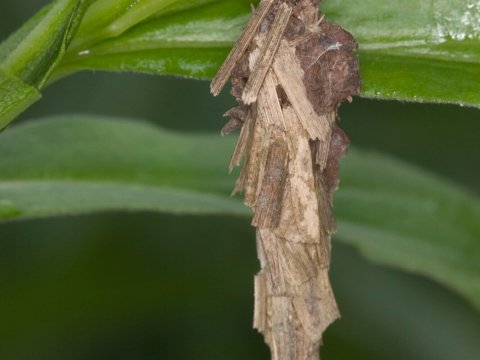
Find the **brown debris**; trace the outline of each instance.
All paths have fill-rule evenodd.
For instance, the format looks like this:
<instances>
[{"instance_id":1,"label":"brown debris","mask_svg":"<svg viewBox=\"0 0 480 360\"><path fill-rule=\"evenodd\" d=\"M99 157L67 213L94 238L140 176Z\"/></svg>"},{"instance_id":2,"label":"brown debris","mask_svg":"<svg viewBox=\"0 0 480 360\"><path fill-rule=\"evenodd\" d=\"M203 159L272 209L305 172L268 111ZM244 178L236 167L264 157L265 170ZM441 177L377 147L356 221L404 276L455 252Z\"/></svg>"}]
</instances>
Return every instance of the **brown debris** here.
<instances>
[{"instance_id":1,"label":"brown debris","mask_svg":"<svg viewBox=\"0 0 480 360\"><path fill-rule=\"evenodd\" d=\"M241 36L234 46L231 52L213 80L211 84L211 91L213 95L218 95L230 77L239 59L245 52L257 30L260 23L267 14L270 8L275 1L276 0L262 0L258 8L243 31Z\"/></svg>"},{"instance_id":2,"label":"brown debris","mask_svg":"<svg viewBox=\"0 0 480 360\"><path fill-rule=\"evenodd\" d=\"M264 81L266 75L269 70L280 43L281 39L289 20L292 10L287 4L282 4L277 10L273 21L269 30L266 35L258 38L259 43L261 38L261 45L258 50L251 53L250 58L250 67L251 73L243 91L242 99L245 104L251 104L257 101L257 96Z\"/></svg>"},{"instance_id":3,"label":"brown debris","mask_svg":"<svg viewBox=\"0 0 480 360\"><path fill-rule=\"evenodd\" d=\"M228 133L241 126L241 132L230 165L230 169L244 162L233 193L244 192L245 204L252 208L254 213L252 223L257 229L257 248L262 270L255 276L255 302L254 325L264 336L271 349L273 360L318 360L322 333L339 315L328 277L331 248L330 237L336 228L332 210L333 194L338 185L339 158L345 155L350 141L337 122L337 106L359 92L361 86L356 51L357 45L352 36L337 25L331 24L321 18L318 9L319 0L262 0L245 30L212 84L212 92L217 95L228 78L232 79L232 93L240 105L226 113L231 119L222 132Z\"/></svg>"}]
</instances>

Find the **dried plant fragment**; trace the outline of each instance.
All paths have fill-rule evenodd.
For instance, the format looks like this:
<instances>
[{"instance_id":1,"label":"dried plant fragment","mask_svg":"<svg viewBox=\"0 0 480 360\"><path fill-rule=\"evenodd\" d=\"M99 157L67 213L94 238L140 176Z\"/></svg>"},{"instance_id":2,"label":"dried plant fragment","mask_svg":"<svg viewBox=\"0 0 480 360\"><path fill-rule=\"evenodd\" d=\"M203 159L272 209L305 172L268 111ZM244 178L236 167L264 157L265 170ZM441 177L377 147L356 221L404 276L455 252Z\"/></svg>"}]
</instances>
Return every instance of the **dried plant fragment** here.
<instances>
[{"instance_id":1,"label":"dried plant fragment","mask_svg":"<svg viewBox=\"0 0 480 360\"><path fill-rule=\"evenodd\" d=\"M270 9L275 0L262 0L254 15L250 19L241 36L234 46L231 52L213 80L211 84L211 91L213 95L218 95L227 82L231 75L234 68L237 64L238 58L242 56L256 32L261 22Z\"/></svg>"},{"instance_id":2,"label":"dried plant fragment","mask_svg":"<svg viewBox=\"0 0 480 360\"><path fill-rule=\"evenodd\" d=\"M346 153L350 141L337 123L337 108L341 102L358 93L361 85L355 52L357 45L352 36L340 27L324 21L318 12L318 0L262 0L237 43L212 83L212 92L217 95L230 77L232 81L232 93L238 101L238 106L226 113L232 118L221 132L228 133L241 126L241 131L230 165L230 169L244 162L233 192L244 192L245 204L252 208L254 213L252 224L257 230L257 248L262 270L255 276L255 301L254 326L263 333L275 360L319 360L319 350L323 332L339 315L328 276L331 249L330 238L335 229L332 207L333 193L338 185L338 159Z\"/></svg>"},{"instance_id":3,"label":"dried plant fragment","mask_svg":"<svg viewBox=\"0 0 480 360\"><path fill-rule=\"evenodd\" d=\"M255 102L266 75L269 70L281 40L283 34L287 26L292 10L287 4L281 4L271 25L270 29L262 40L262 44L258 52L254 57L251 66L251 74L245 86L242 96L244 103L249 105Z\"/></svg>"}]
</instances>

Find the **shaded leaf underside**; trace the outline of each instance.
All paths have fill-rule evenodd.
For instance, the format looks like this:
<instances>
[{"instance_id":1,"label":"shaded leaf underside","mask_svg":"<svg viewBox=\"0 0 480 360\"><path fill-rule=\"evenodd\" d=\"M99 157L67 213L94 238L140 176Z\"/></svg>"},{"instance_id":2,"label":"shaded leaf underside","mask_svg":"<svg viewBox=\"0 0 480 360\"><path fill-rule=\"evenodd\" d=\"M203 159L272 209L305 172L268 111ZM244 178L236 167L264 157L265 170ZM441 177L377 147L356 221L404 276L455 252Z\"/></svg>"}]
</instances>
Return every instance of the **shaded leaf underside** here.
<instances>
[{"instance_id":1,"label":"shaded leaf underside","mask_svg":"<svg viewBox=\"0 0 480 360\"><path fill-rule=\"evenodd\" d=\"M78 116L66 116L38 121L11 129L0 137L0 220L6 220L118 210L135 211L156 211L183 214L225 214L250 216L250 210L243 206L240 200L229 196L235 177L227 174L226 165L234 143L233 138L220 138L215 135L187 135L164 131L147 124L125 120L117 121L106 118ZM457 291L470 300L476 307L480 307L480 287L478 280L480 273L480 203L474 196L414 167L386 156L355 150L342 162L341 187L335 197L335 211L339 226L337 238L355 246L371 260L429 276Z\"/></svg>"}]
</instances>

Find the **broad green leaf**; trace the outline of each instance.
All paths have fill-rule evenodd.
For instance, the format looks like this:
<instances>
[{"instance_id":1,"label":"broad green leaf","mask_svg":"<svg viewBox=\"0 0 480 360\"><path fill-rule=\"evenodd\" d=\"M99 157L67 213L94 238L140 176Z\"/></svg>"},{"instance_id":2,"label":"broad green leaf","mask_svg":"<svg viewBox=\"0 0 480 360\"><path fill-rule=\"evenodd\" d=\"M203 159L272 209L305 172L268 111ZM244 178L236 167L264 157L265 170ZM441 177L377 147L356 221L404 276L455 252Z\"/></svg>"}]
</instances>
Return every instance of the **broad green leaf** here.
<instances>
[{"instance_id":1,"label":"broad green leaf","mask_svg":"<svg viewBox=\"0 0 480 360\"><path fill-rule=\"evenodd\" d=\"M369 0L364 1L346 0L325 0L322 5L327 16L345 27L356 37L359 43L362 74L364 85L363 92L365 96L421 102L450 102L480 107L480 2L471 0L437 0L429 1L415 0L393 1Z\"/></svg>"},{"instance_id":2,"label":"broad green leaf","mask_svg":"<svg viewBox=\"0 0 480 360\"><path fill-rule=\"evenodd\" d=\"M323 0L322 8L328 19L337 22L351 32L359 40L361 69L364 84L363 95L369 97L425 102L441 102L480 106L480 5L470 0L436 0L432 1L412 0L398 2L377 0L358 1L350 0ZM133 71L180 75L204 78L212 77L222 62L247 20L250 13L249 0L218 0L203 6L178 13L155 16L117 36L108 36L108 40L69 52L55 75L57 77L82 69Z\"/></svg>"},{"instance_id":3,"label":"broad green leaf","mask_svg":"<svg viewBox=\"0 0 480 360\"><path fill-rule=\"evenodd\" d=\"M4 220L114 210L138 211L143 210L180 213L250 215L250 210L241 205L241 199L228 197L234 180L226 171L229 156L234 146L234 138L222 138L216 135L184 135L161 130L150 125L132 121L79 116L67 116L32 123L14 128L0 138L0 219ZM480 309L480 202L475 196L417 168L386 156L355 150L342 162L341 187L335 197L335 210L339 225L338 238L357 247L372 260L431 277L460 293Z\"/></svg>"},{"instance_id":4,"label":"broad green leaf","mask_svg":"<svg viewBox=\"0 0 480 360\"><path fill-rule=\"evenodd\" d=\"M54 76L56 78L84 69L143 72L161 74L170 74L201 78L209 78L213 76L241 31L249 16L250 0L218 0L203 6L193 6L193 4L207 1L190 1L192 8L178 12L170 13L166 16L156 15L151 20L142 23L117 37L113 37L90 47L82 48L76 47L67 53L65 58ZM88 41L80 38L77 43Z\"/></svg>"},{"instance_id":5,"label":"broad green leaf","mask_svg":"<svg viewBox=\"0 0 480 360\"><path fill-rule=\"evenodd\" d=\"M0 46L0 69L11 76L15 76L38 89L66 75L83 70L130 71L179 75L198 78L211 78L216 72L250 15L250 0L57 0L42 10ZM325 0L322 6L329 19L339 23L354 34L359 41L361 69L364 84L363 95L369 97L424 102L441 102L475 106L480 107L480 4L467 0L436 0L428 2L413 0L399 2L338 0ZM26 102L13 111L8 111L12 117L30 104Z\"/></svg>"}]
</instances>

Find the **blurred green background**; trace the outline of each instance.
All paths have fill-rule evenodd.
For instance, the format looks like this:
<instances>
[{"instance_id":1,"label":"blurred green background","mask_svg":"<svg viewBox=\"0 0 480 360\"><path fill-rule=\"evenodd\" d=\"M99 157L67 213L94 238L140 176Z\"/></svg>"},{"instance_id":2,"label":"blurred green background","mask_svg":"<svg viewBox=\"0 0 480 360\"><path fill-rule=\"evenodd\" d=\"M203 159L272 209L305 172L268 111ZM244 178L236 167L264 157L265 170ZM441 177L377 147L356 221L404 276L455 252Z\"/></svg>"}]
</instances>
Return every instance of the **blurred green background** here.
<instances>
[{"instance_id":1,"label":"blurred green background","mask_svg":"<svg viewBox=\"0 0 480 360\"><path fill-rule=\"evenodd\" d=\"M145 213L127 214L117 213L0 224L0 360L78 359L198 360L207 359L269 359L268 350L259 334L252 330L253 275L258 269L253 231L248 220L229 217L174 216ZM460 297L428 279L375 265L361 258L355 250L334 241L333 261L331 275L342 316L326 333L322 355L326 359L368 359L475 360L480 358L480 314ZM480 155L480 110L454 106L407 104L357 99L341 109L342 122L354 145L386 152L432 170L480 194L478 159ZM51 114L90 113L144 119L163 127L190 132L218 132L226 120L220 115L234 103L226 92L218 98L211 98L207 82L129 74L83 73L63 80L46 89L43 99L22 115L20 122ZM0 5L0 39L4 38L44 4L45 0L1 0Z\"/></svg>"}]
</instances>

